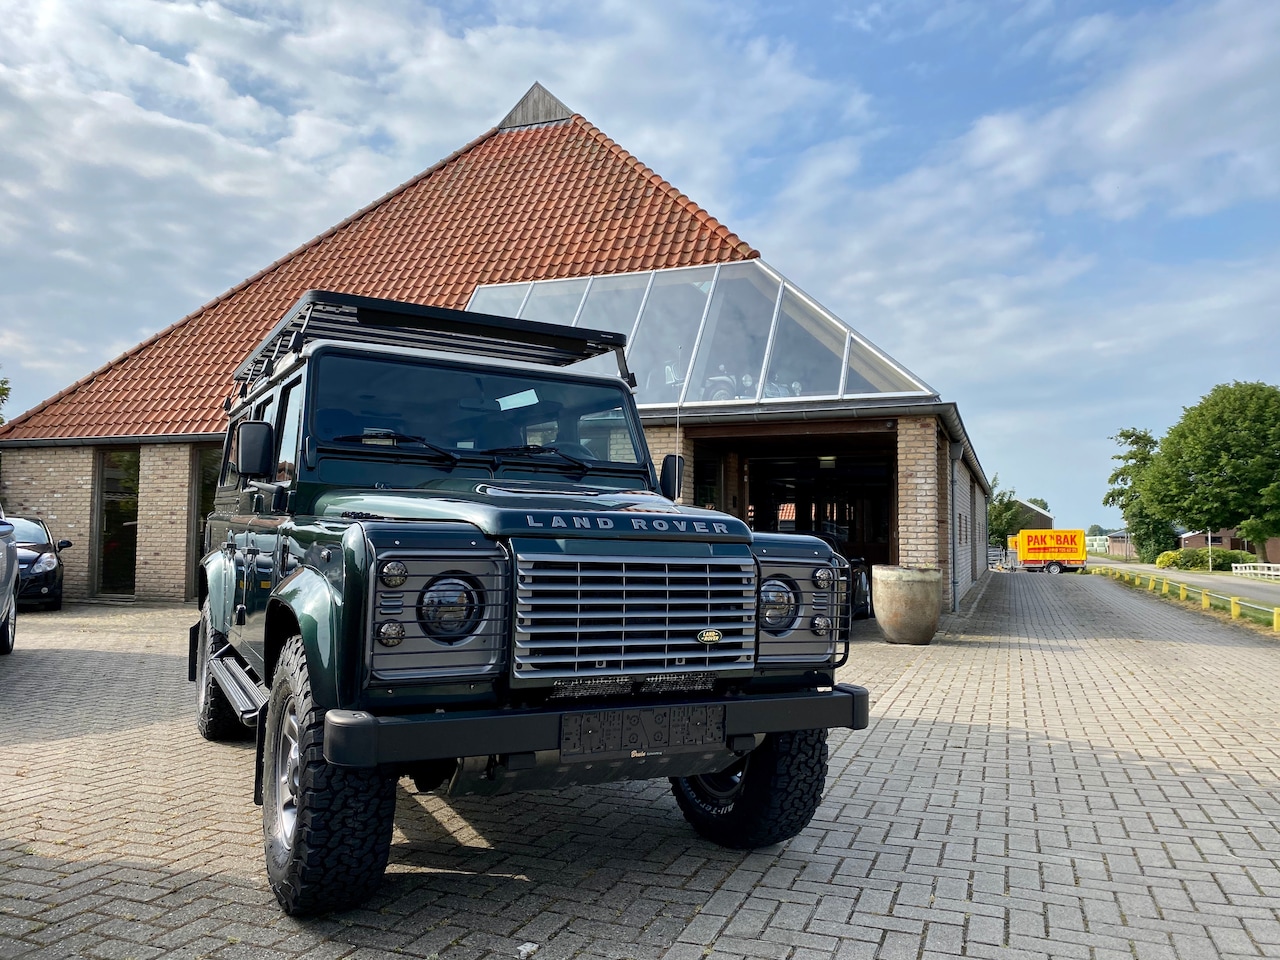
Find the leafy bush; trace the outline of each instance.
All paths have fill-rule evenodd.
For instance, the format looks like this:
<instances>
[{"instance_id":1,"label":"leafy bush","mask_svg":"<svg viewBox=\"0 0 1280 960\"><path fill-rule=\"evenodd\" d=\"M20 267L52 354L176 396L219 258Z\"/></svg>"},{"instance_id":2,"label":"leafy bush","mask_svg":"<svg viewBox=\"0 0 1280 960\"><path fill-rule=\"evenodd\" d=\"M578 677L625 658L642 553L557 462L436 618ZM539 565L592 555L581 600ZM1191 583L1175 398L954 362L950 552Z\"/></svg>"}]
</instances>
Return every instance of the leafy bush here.
<instances>
[{"instance_id":1,"label":"leafy bush","mask_svg":"<svg viewBox=\"0 0 1280 960\"><path fill-rule=\"evenodd\" d=\"M1179 550L1173 550L1162 552L1155 561L1157 567L1162 569L1209 570L1209 552L1207 548L1184 548ZM1258 562L1258 558L1251 553L1235 550L1213 549L1212 554L1212 569L1229 571L1234 563L1251 563Z\"/></svg>"},{"instance_id":2,"label":"leafy bush","mask_svg":"<svg viewBox=\"0 0 1280 960\"><path fill-rule=\"evenodd\" d=\"M1251 553L1239 550L1222 550L1214 549L1213 554L1213 569L1230 571L1233 564L1252 563L1259 563L1259 558Z\"/></svg>"}]
</instances>

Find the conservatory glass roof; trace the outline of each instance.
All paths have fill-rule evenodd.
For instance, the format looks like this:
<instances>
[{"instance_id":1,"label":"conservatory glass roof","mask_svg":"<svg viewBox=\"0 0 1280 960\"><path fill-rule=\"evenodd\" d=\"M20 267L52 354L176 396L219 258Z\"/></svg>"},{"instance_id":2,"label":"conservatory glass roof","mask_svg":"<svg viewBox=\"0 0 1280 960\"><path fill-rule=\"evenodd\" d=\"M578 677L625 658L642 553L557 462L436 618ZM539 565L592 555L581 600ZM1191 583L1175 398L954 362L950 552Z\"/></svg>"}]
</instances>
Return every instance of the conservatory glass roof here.
<instances>
[{"instance_id":1,"label":"conservatory glass roof","mask_svg":"<svg viewBox=\"0 0 1280 960\"><path fill-rule=\"evenodd\" d=\"M466 308L470 311L628 333L627 362L637 379L636 400L642 406L780 404L825 400L904 397L934 398L935 391L759 259L648 272L479 286ZM602 372L616 370L611 358L601 357L587 362Z\"/></svg>"}]
</instances>

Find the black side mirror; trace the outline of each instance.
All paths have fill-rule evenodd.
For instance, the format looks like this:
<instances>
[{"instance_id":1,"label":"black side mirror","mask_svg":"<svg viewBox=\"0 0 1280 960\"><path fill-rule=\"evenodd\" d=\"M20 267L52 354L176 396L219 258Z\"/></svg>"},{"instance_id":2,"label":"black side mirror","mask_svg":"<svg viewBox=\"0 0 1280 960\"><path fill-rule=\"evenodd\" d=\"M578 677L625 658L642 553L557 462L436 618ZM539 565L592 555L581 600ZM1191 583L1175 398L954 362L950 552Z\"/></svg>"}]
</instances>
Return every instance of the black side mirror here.
<instances>
[{"instance_id":1,"label":"black side mirror","mask_svg":"<svg viewBox=\"0 0 1280 960\"><path fill-rule=\"evenodd\" d=\"M237 470L241 478L250 479L260 479L274 477L275 469L274 441L272 424L262 421L244 421L238 427L238 457Z\"/></svg>"},{"instance_id":2,"label":"black side mirror","mask_svg":"<svg viewBox=\"0 0 1280 960\"><path fill-rule=\"evenodd\" d=\"M63 539L57 542L57 547L58 551L69 548L73 546L73 542L67 539Z\"/></svg>"},{"instance_id":3,"label":"black side mirror","mask_svg":"<svg viewBox=\"0 0 1280 960\"><path fill-rule=\"evenodd\" d=\"M684 466L684 458L679 455L671 454L664 457L662 464L660 478L660 489L663 495L669 499L674 501L680 496Z\"/></svg>"}]
</instances>

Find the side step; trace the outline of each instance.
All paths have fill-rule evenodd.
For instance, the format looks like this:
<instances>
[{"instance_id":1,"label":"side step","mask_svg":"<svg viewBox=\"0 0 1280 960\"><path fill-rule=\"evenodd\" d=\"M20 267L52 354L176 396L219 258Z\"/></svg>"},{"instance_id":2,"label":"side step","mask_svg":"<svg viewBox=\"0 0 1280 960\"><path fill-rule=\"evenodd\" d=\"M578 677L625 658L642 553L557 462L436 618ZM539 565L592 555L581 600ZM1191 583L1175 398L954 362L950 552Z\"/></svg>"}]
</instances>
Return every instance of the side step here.
<instances>
[{"instance_id":1,"label":"side step","mask_svg":"<svg viewBox=\"0 0 1280 960\"><path fill-rule=\"evenodd\" d=\"M269 698L268 692L255 681L238 661L230 657L216 658L209 659L208 667L214 679L225 694L245 725L252 727L257 726L257 719Z\"/></svg>"}]
</instances>

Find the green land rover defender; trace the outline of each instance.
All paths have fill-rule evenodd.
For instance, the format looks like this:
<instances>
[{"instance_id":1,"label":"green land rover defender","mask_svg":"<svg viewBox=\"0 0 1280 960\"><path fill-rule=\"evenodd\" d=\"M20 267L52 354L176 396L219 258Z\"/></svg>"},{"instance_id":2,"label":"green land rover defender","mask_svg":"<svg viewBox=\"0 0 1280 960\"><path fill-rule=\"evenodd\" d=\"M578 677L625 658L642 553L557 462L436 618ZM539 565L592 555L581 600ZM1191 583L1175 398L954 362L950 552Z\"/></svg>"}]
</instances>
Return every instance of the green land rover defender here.
<instances>
[{"instance_id":1,"label":"green land rover defender","mask_svg":"<svg viewBox=\"0 0 1280 960\"><path fill-rule=\"evenodd\" d=\"M285 912L311 913L353 906L377 889L390 853L397 782L410 777L417 790L479 795L636 779L669 778L678 805L695 830L718 844L749 849L792 837L810 822L825 784L828 728L867 726L868 691L834 681L848 651L849 565L819 538L755 533L733 516L675 504L683 459L670 455L656 471L641 429L621 335L312 290L293 307L240 368L199 578L200 620L190 631L190 677L197 685L197 726L209 741L240 739L254 728L268 879Z\"/></svg>"}]
</instances>

